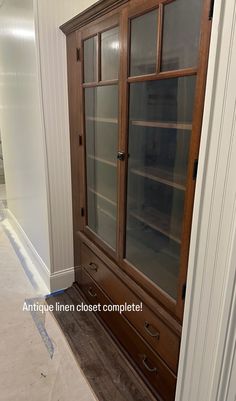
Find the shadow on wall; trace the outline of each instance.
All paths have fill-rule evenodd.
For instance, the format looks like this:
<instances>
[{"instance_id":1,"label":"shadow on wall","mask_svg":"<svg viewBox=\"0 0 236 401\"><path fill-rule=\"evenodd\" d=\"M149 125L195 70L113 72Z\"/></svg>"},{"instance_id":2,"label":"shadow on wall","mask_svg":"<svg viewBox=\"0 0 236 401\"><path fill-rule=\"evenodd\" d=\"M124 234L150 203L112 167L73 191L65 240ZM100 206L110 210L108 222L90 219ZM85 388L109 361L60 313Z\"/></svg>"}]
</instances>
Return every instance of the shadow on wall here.
<instances>
[{"instance_id":1,"label":"shadow on wall","mask_svg":"<svg viewBox=\"0 0 236 401\"><path fill-rule=\"evenodd\" d=\"M1 130L0 132L0 185L5 184L4 168L3 160L2 145L1 134Z\"/></svg>"}]
</instances>

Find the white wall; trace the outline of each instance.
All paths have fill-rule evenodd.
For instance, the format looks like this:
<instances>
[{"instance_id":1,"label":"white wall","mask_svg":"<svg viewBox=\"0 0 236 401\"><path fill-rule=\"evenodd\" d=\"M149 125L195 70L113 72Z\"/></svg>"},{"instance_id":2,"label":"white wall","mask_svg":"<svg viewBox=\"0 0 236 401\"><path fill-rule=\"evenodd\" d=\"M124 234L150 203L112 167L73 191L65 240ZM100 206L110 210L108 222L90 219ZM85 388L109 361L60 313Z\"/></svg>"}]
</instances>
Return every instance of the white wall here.
<instances>
[{"instance_id":1,"label":"white wall","mask_svg":"<svg viewBox=\"0 0 236 401\"><path fill-rule=\"evenodd\" d=\"M35 35L34 30L34 23L33 0L6 0L0 2L0 127L2 135L8 206L10 211L48 269L50 269L49 235L48 222L44 149L38 77L37 72Z\"/></svg>"},{"instance_id":2,"label":"white wall","mask_svg":"<svg viewBox=\"0 0 236 401\"><path fill-rule=\"evenodd\" d=\"M49 192L51 208L51 226L53 242L52 246L53 262L53 273L73 267L73 261L72 207L71 190L70 152L69 131L67 79L66 50L66 39L64 34L59 30L59 26L92 4L95 1L75 0L36 0L35 4L36 18L38 30L39 49L44 115L49 174Z\"/></svg>"}]
</instances>

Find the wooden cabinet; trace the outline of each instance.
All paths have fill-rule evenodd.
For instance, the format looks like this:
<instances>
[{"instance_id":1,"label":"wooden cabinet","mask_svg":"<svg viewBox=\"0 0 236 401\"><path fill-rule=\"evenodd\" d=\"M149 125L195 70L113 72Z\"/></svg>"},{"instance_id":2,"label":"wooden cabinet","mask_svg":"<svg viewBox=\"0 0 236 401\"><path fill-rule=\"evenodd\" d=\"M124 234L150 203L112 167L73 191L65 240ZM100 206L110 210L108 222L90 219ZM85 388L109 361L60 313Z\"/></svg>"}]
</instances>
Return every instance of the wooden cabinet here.
<instances>
[{"instance_id":1,"label":"wooden cabinet","mask_svg":"<svg viewBox=\"0 0 236 401\"><path fill-rule=\"evenodd\" d=\"M113 333L153 391L165 400L174 399L185 292L193 203L204 99L211 22L209 17L210 0L102 0L61 27L67 36L69 98L75 261L77 282L88 301L115 304L143 302L142 312L101 313L101 318Z\"/></svg>"}]
</instances>

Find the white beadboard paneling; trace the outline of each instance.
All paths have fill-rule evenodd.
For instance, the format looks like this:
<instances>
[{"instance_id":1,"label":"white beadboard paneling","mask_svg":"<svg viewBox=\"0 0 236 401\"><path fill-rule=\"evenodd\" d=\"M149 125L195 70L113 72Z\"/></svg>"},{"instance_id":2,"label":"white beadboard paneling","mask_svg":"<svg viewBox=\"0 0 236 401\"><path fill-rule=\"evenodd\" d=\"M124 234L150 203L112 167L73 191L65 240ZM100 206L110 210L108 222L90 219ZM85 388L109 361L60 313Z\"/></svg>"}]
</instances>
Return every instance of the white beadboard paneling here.
<instances>
[{"instance_id":1,"label":"white beadboard paneling","mask_svg":"<svg viewBox=\"0 0 236 401\"><path fill-rule=\"evenodd\" d=\"M178 378L176 401L226 401L227 390L228 383L224 376L230 376L231 368L229 361L234 348L234 341L229 341L231 329L229 322L233 320L232 330L235 335L235 316L236 308L234 291L236 282L236 182L235 178L236 164L236 44L236 5L235 0L217 0L215 4L215 8L213 20L209 67L201 145L191 241L185 311ZM227 401L234 401L236 392L236 382L235 377L230 390L234 392L234 397ZM228 356L224 353L228 347Z\"/></svg>"},{"instance_id":2,"label":"white beadboard paneling","mask_svg":"<svg viewBox=\"0 0 236 401\"><path fill-rule=\"evenodd\" d=\"M63 33L59 29L60 25L93 3L93 1L61 0L40 0L35 2L37 19L40 63L45 131L48 162L49 187L50 205L50 220L53 252L53 273L73 266L73 249L72 216L71 180L68 105L67 78L66 51L66 39Z\"/></svg>"}]
</instances>

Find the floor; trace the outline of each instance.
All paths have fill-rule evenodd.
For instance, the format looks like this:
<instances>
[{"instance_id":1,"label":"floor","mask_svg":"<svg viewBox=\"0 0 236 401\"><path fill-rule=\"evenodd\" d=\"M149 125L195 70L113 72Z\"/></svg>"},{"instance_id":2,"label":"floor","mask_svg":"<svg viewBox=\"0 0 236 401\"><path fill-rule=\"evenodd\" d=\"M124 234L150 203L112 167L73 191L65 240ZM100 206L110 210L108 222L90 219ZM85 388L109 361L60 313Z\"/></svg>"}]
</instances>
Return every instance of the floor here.
<instances>
[{"instance_id":1,"label":"floor","mask_svg":"<svg viewBox=\"0 0 236 401\"><path fill-rule=\"evenodd\" d=\"M66 340L53 316L49 313L44 314L22 311L26 299L28 305L37 299L41 303L46 291L43 284L36 276L34 269L21 253L21 245L18 238L13 233L7 219L7 215L4 209L4 189L1 185L0 190L0 314L1 318L0 333L0 401L69 401L96 401L97 399L78 365ZM33 285L37 281L37 286Z\"/></svg>"},{"instance_id":2,"label":"floor","mask_svg":"<svg viewBox=\"0 0 236 401\"><path fill-rule=\"evenodd\" d=\"M152 401L156 400L138 376L118 347L104 329L93 313L76 311L76 306L85 302L80 293L76 284L63 292L49 297L46 301L49 305L54 305L54 314L62 329L80 365L96 395L100 401ZM72 306L75 311L66 312L58 310L55 304L63 306Z\"/></svg>"}]
</instances>

